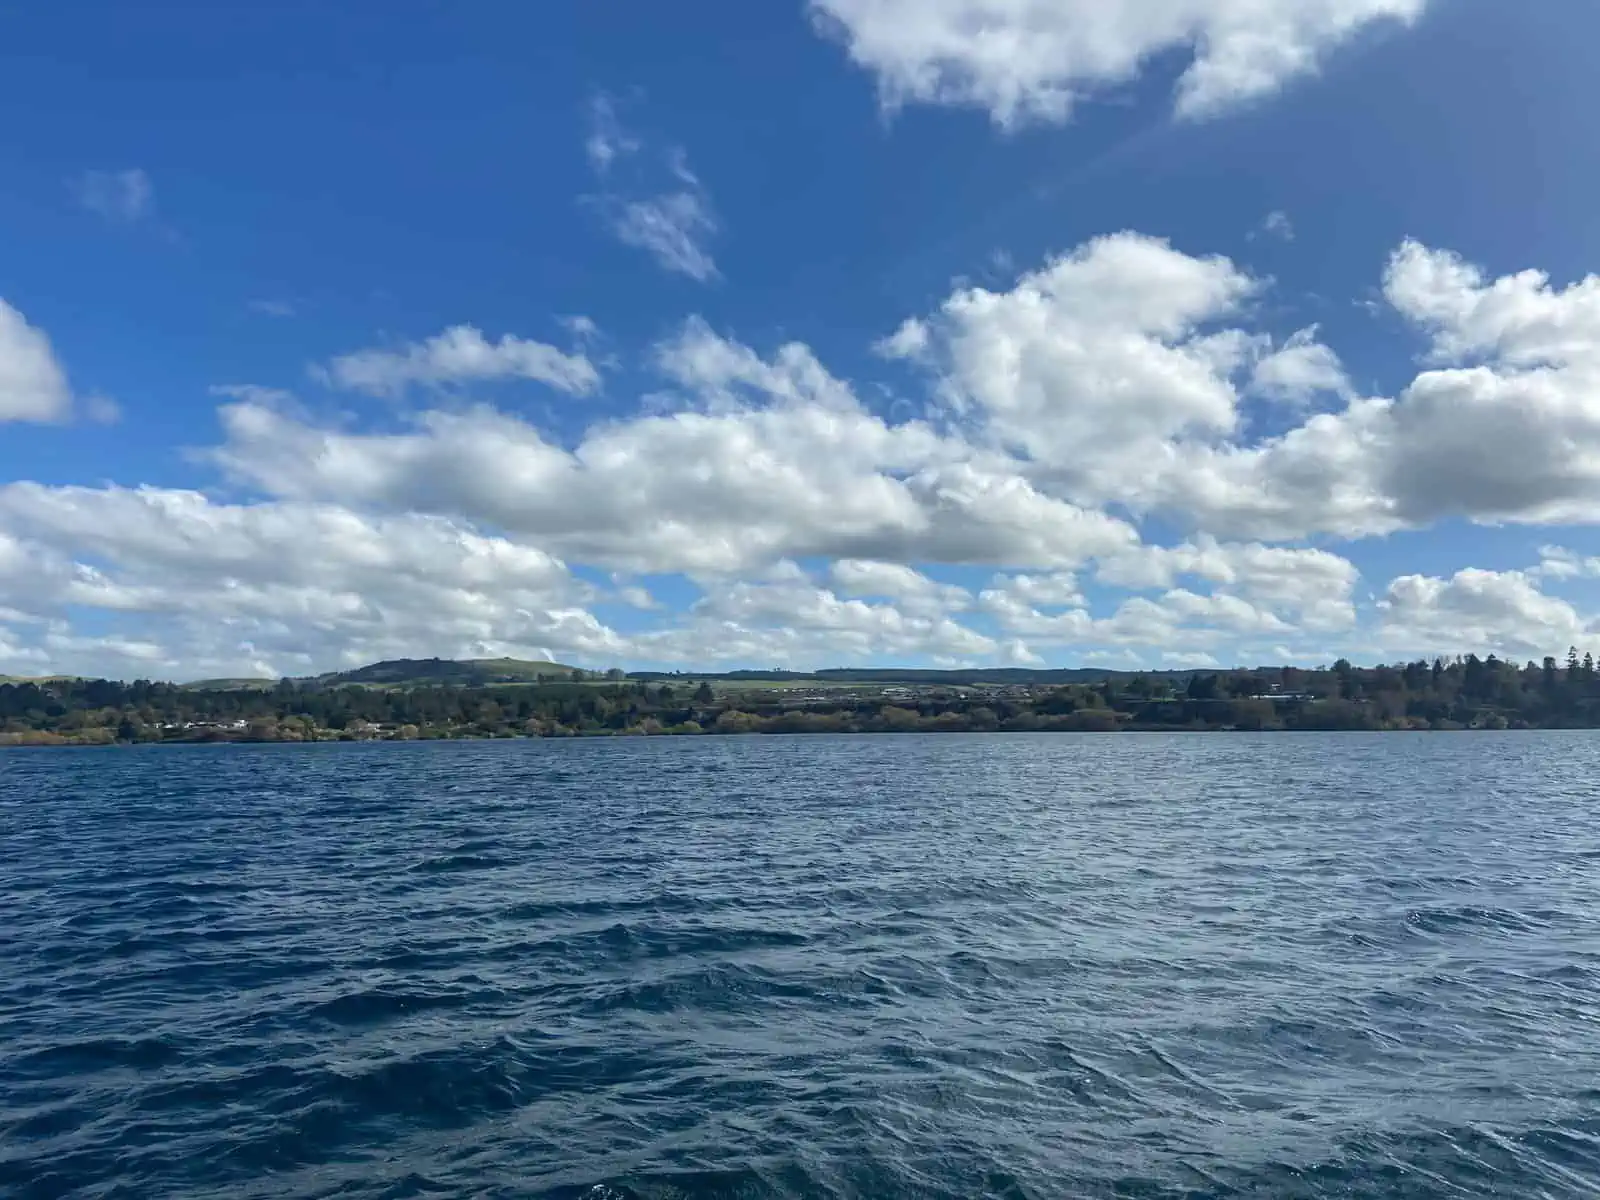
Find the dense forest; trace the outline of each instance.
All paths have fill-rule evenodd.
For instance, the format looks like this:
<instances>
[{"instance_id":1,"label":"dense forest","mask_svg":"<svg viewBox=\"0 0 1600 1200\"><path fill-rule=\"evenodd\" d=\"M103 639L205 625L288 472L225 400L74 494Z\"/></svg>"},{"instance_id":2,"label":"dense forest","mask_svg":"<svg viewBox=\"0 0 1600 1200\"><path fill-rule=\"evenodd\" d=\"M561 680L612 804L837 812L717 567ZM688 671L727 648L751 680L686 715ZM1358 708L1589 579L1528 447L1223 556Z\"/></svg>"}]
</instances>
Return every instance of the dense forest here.
<instances>
[{"instance_id":1,"label":"dense forest","mask_svg":"<svg viewBox=\"0 0 1600 1200\"><path fill-rule=\"evenodd\" d=\"M672 681L611 676L488 686L332 686L286 680L274 686L206 688L161 683L68 679L0 684L0 744L100 744L175 741L291 741L638 734L989 731L1506 729L1600 727L1600 686L1593 658L1573 651L1565 659L1518 665L1492 656L1359 668L1342 660L1325 669L1280 668L1175 674L1103 674L1098 680L1059 685L999 683L945 684L915 678L895 684L785 679L784 686L728 677Z\"/></svg>"}]
</instances>

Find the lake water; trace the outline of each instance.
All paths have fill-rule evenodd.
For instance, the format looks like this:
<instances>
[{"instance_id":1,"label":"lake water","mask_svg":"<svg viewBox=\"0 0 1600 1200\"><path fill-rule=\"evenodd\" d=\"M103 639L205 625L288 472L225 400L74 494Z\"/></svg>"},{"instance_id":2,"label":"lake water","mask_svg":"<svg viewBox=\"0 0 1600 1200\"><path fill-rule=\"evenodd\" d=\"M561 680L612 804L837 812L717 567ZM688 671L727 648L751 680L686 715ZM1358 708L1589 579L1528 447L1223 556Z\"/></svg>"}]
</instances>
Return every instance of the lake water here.
<instances>
[{"instance_id":1,"label":"lake water","mask_svg":"<svg viewBox=\"0 0 1600 1200\"><path fill-rule=\"evenodd\" d=\"M1584 734L820 737L0 752L0 1195L11 1197L513 1197L1596 1196L1600 1181L1600 737Z\"/></svg>"}]
</instances>

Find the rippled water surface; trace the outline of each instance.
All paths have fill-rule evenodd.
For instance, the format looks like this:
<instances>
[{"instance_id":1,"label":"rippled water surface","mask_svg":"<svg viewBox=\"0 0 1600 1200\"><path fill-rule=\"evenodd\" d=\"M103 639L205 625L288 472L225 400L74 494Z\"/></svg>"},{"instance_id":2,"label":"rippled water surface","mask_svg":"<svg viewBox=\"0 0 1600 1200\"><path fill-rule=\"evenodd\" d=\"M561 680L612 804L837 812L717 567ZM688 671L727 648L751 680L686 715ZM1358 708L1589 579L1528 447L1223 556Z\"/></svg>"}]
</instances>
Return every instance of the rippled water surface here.
<instances>
[{"instance_id":1,"label":"rippled water surface","mask_svg":"<svg viewBox=\"0 0 1600 1200\"><path fill-rule=\"evenodd\" d=\"M1600 739L1586 734L772 738L0 752L0 1194L19 1197L464 1196L505 1197L1596 1196L1600 1182Z\"/></svg>"}]
</instances>

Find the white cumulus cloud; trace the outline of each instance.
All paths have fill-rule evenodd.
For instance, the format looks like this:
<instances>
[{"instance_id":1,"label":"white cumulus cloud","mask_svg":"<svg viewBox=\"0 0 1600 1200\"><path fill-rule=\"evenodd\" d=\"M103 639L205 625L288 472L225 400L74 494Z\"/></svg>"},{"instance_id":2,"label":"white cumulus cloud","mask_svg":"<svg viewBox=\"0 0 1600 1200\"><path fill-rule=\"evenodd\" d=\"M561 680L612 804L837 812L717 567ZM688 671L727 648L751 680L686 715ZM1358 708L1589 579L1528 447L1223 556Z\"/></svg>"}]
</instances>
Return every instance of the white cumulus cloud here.
<instances>
[{"instance_id":1,"label":"white cumulus cloud","mask_svg":"<svg viewBox=\"0 0 1600 1200\"><path fill-rule=\"evenodd\" d=\"M406 511L437 511L533 537L563 557L625 571L740 572L786 557L855 558L895 562L1072 565L1138 540L1132 527L1120 519L1049 496L1022 476L1015 462L916 420L893 423L870 412L805 349L793 346L766 360L699 327L662 352L662 361L685 385L716 400L708 412L691 408L595 424L568 450L530 423L489 409L423 414L412 431L389 434L346 433L305 424L268 405L246 400L222 408L227 439L214 455L235 477L280 496Z\"/></svg>"},{"instance_id":2,"label":"white cumulus cloud","mask_svg":"<svg viewBox=\"0 0 1600 1200\"><path fill-rule=\"evenodd\" d=\"M1381 602L1381 636L1385 644L1406 653L1423 654L1457 651L1464 646L1517 659L1559 654L1569 646L1590 640L1596 632L1594 620L1582 617L1570 603L1540 592L1535 580L1525 573L1467 568L1448 578L1412 574L1393 580Z\"/></svg>"},{"instance_id":3,"label":"white cumulus cloud","mask_svg":"<svg viewBox=\"0 0 1600 1200\"><path fill-rule=\"evenodd\" d=\"M1363 597L1355 563L1324 540L1423 528L1444 518L1545 524L1600 522L1600 280L1559 284L1532 270L1497 278L1444 251L1404 242L1383 269L1384 297L1417 333L1418 364L1391 396L1360 396L1314 329L1283 337L1262 332L1257 301L1272 286L1224 258L1194 256L1158 240L1126 232L1095 240L1021 275L1007 291L963 286L876 349L909 360L926 387L920 405L852 384L799 341L757 350L692 318L640 360L661 385L638 407L559 433L495 408L441 404L383 432L297 415L291 397L262 388L220 388L223 437L208 453L246 502L163 488L0 486L0 657L78 670L94 653L149 673L226 674L225 667L295 671L413 653L554 655L596 666L616 661L813 665L900 657L949 662L1091 661L1156 662L1166 654L1230 661L1473 650L1539 656L1593 633L1593 617L1541 588L1595 576L1594 559L1550 545L1526 571L1407 575ZM537 378L580 392L599 381L583 356L461 327L421 343L342 357L326 368L331 382L377 392L504 378ZM13 310L0 305L0 415L52 420L73 403L47 340ZM82 610L111 614L114 636L72 627ZM624 633L590 610L622 604ZM1265 438L1253 432L1262 413L1290 428ZM662 601L699 588L693 608ZM1141 534L1175 527L1167 545Z\"/></svg>"},{"instance_id":4,"label":"white cumulus cloud","mask_svg":"<svg viewBox=\"0 0 1600 1200\"><path fill-rule=\"evenodd\" d=\"M427 340L393 349L365 349L334 358L322 372L336 386L377 395L396 395L415 385L439 386L514 379L532 380L578 396L596 391L601 380L596 366L582 353L569 354L549 345L508 334L493 342L472 326L458 324Z\"/></svg>"},{"instance_id":5,"label":"white cumulus cloud","mask_svg":"<svg viewBox=\"0 0 1600 1200\"><path fill-rule=\"evenodd\" d=\"M17 309L0 299L0 421L22 421L45 422L63 420L70 414L73 400L66 374L44 332L31 325Z\"/></svg>"},{"instance_id":6,"label":"white cumulus cloud","mask_svg":"<svg viewBox=\"0 0 1600 1200\"><path fill-rule=\"evenodd\" d=\"M1600 277L1591 276L1560 289L1535 270L1492 280L1453 254L1406 242L1394 253L1385 274L1385 297L1429 337L1429 365L1393 397L1351 398L1341 411L1316 415L1300 426L1260 444L1173 447L1168 470L1150 475L1144 503L1186 511L1215 532L1290 539L1321 531L1347 537L1424 527L1446 518L1539 524L1600 522Z\"/></svg>"},{"instance_id":7,"label":"white cumulus cloud","mask_svg":"<svg viewBox=\"0 0 1600 1200\"><path fill-rule=\"evenodd\" d=\"M1266 354L1255 363L1252 373L1252 388L1260 394L1293 403L1304 403L1322 392L1346 398L1353 391L1339 358L1333 350L1316 340L1317 330L1311 326L1294 334L1279 348Z\"/></svg>"},{"instance_id":8,"label":"white cumulus cloud","mask_svg":"<svg viewBox=\"0 0 1600 1200\"><path fill-rule=\"evenodd\" d=\"M924 656L943 661L962 661L995 656L1001 648L992 638L915 601L844 598L795 569L769 580L744 580L710 589L681 626L641 636L636 643L640 656L659 661L689 661L815 667L843 661L884 657L895 661Z\"/></svg>"},{"instance_id":9,"label":"white cumulus cloud","mask_svg":"<svg viewBox=\"0 0 1600 1200\"><path fill-rule=\"evenodd\" d=\"M1176 112L1189 119L1206 117L1276 91L1292 79L1314 72L1327 53L1379 21L1411 23L1423 12L1425 0L811 0L820 29L843 42L852 60L875 75L883 101L891 107L920 102L985 109L999 126L1068 119L1079 102L1136 80L1156 57L1177 51L1190 57L1177 85Z\"/></svg>"},{"instance_id":10,"label":"white cumulus cloud","mask_svg":"<svg viewBox=\"0 0 1600 1200\"><path fill-rule=\"evenodd\" d=\"M560 560L534 545L480 532L462 522L418 513L371 517L336 505L296 502L220 505L198 492L156 488L53 487L25 482L0 486L0 608L59 631L75 609L113 614L145 647L167 647L146 655L174 675L277 672L297 673L383 658L421 654L539 657L550 649L592 662L622 655L624 641L586 610L594 595ZM37 646L61 668L83 666L94 645L46 641Z\"/></svg>"}]
</instances>

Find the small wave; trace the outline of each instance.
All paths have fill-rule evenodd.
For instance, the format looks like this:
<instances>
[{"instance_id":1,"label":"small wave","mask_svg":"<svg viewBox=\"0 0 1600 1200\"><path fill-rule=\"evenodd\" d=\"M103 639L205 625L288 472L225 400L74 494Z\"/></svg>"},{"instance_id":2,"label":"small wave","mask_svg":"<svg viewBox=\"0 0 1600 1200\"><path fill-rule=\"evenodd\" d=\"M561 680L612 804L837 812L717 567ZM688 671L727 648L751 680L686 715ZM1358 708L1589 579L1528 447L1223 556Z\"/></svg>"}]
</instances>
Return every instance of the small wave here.
<instances>
[{"instance_id":1,"label":"small wave","mask_svg":"<svg viewBox=\"0 0 1600 1200\"><path fill-rule=\"evenodd\" d=\"M1374 882L1385 890L1397 893L1471 887L1477 881L1464 876L1445 874L1423 874L1411 876L1384 876L1377 878Z\"/></svg>"},{"instance_id":2,"label":"small wave","mask_svg":"<svg viewBox=\"0 0 1600 1200\"><path fill-rule=\"evenodd\" d=\"M584 1011L593 1014L624 1012L662 1013L693 1010L716 1012L738 1011L754 1001L782 1000L815 1001L816 993L808 985L787 981L763 971L731 965L717 965L700 969L677 972L658 980L631 982L601 989L583 1005Z\"/></svg>"},{"instance_id":3,"label":"small wave","mask_svg":"<svg viewBox=\"0 0 1600 1200\"><path fill-rule=\"evenodd\" d=\"M538 1093L524 1059L504 1045L490 1045L429 1053L395 1060L362 1069L323 1076L323 1083L342 1099L369 1114L403 1115L436 1128L457 1128L471 1124L479 1117L512 1111Z\"/></svg>"},{"instance_id":4,"label":"small wave","mask_svg":"<svg viewBox=\"0 0 1600 1200\"><path fill-rule=\"evenodd\" d=\"M361 1026L378 1024L404 1017L437 1010L449 1010L503 998L505 993L498 991L425 992L394 990L380 987L348 992L317 1003L307 1010L306 1016L339 1025Z\"/></svg>"},{"instance_id":5,"label":"small wave","mask_svg":"<svg viewBox=\"0 0 1600 1200\"><path fill-rule=\"evenodd\" d=\"M427 858L413 865L411 871L425 874L465 872L491 869L509 865L508 860L490 855L456 853Z\"/></svg>"},{"instance_id":6,"label":"small wave","mask_svg":"<svg viewBox=\"0 0 1600 1200\"><path fill-rule=\"evenodd\" d=\"M8 1069L38 1076L75 1075L122 1067L146 1069L162 1066L179 1059L184 1051L177 1043L160 1037L130 1038L110 1037L59 1043L25 1053L11 1060Z\"/></svg>"},{"instance_id":7,"label":"small wave","mask_svg":"<svg viewBox=\"0 0 1600 1200\"><path fill-rule=\"evenodd\" d=\"M1485 929L1506 932L1529 933L1546 927L1561 914L1552 912L1526 913L1504 908L1464 905L1451 907L1432 907L1411 909L1405 914L1404 923L1410 928L1432 934L1453 934Z\"/></svg>"},{"instance_id":8,"label":"small wave","mask_svg":"<svg viewBox=\"0 0 1600 1200\"><path fill-rule=\"evenodd\" d=\"M776 1200L804 1196L824 1200L845 1195L796 1164L786 1163L769 1168L735 1167L719 1169L685 1169L637 1173L615 1182L558 1189L541 1193L540 1200Z\"/></svg>"},{"instance_id":9,"label":"small wave","mask_svg":"<svg viewBox=\"0 0 1600 1200\"><path fill-rule=\"evenodd\" d=\"M611 897L582 900L572 899L544 901L522 901L501 909L500 915L508 920L533 922L578 917L646 913L666 916L706 912L729 906L731 902L684 894L664 893L654 896L630 899Z\"/></svg>"},{"instance_id":10,"label":"small wave","mask_svg":"<svg viewBox=\"0 0 1600 1200\"><path fill-rule=\"evenodd\" d=\"M594 962L620 962L680 957L725 956L758 950L803 947L811 940L806 935L790 930L745 926L705 926L667 927L642 923L616 922L603 928L541 941L509 944L492 956L503 961L553 953Z\"/></svg>"}]
</instances>

